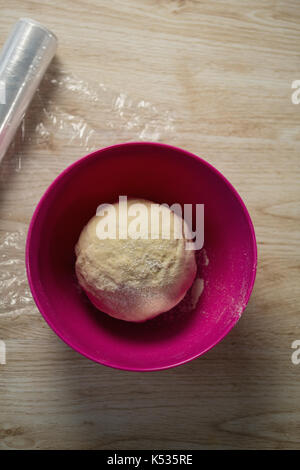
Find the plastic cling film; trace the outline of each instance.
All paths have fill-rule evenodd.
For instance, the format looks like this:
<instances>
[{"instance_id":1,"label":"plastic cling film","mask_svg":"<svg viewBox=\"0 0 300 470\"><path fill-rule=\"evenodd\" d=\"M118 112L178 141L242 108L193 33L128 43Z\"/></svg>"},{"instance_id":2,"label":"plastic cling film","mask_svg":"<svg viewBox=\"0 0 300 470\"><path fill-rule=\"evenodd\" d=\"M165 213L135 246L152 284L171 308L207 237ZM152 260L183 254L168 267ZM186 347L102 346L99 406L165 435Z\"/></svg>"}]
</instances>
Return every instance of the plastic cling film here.
<instances>
[{"instance_id":1,"label":"plastic cling film","mask_svg":"<svg viewBox=\"0 0 300 470\"><path fill-rule=\"evenodd\" d=\"M53 33L42 25L31 19L24 18L18 21L14 26L11 33L3 47L0 54L0 83L2 92L0 103L0 161L1 161L18 128L26 110L44 74L56 51L57 41Z\"/></svg>"},{"instance_id":2,"label":"plastic cling film","mask_svg":"<svg viewBox=\"0 0 300 470\"><path fill-rule=\"evenodd\" d=\"M9 314L16 311L21 312L29 305L32 306L33 302L27 280L23 258L24 256L26 232L22 230L23 231L0 232L0 316Z\"/></svg>"},{"instance_id":3,"label":"plastic cling film","mask_svg":"<svg viewBox=\"0 0 300 470\"><path fill-rule=\"evenodd\" d=\"M176 134L176 116L174 112L146 99L130 95L123 90L116 90L101 82L86 81L75 75L61 70L60 66L54 59L47 71L19 128L15 138L0 166L0 273L0 316L23 314L33 310L34 306L26 277L25 262L25 245L28 226L34 210L42 194L57 175L70 164L93 150L117 143L129 141L174 141Z\"/></svg>"},{"instance_id":4,"label":"plastic cling film","mask_svg":"<svg viewBox=\"0 0 300 470\"><path fill-rule=\"evenodd\" d=\"M46 148L51 151L58 148L65 148L65 157L58 169L60 171L69 164L88 153L100 148L117 143L131 141L167 141L176 135L175 128L175 113L144 99L137 99L122 91L116 91L102 83L87 82L74 75L63 71L59 71L53 66L47 72L30 108L31 112L26 115L21 124L17 137L12 145L14 149L15 170L20 171L24 154L22 147L29 144L31 148Z\"/></svg>"}]
</instances>

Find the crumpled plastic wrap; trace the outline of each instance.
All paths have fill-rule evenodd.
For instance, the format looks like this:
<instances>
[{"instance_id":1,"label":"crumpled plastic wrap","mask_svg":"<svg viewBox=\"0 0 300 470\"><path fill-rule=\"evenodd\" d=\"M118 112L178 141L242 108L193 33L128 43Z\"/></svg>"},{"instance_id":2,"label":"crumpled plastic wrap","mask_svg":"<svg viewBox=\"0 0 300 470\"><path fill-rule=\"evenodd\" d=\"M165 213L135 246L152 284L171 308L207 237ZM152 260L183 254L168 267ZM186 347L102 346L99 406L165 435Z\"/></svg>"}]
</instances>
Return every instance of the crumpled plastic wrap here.
<instances>
[{"instance_id":1,"label":"crumpled plastic wrap","mask_svg":"<svg viewBox=\"0 0 300 470\"><path fill-rule=\"evenodd\" d=\"M18 310L23 309L27 306L32 303L32 299L26 277L24 262L25 238L26 234L24 230L16 231L6 232L1 231L0 236L0 315L8 315L13 313Z\"/></svg>"},{"instance_id":2,"label":"crumpled plastic wrap","mask_svg":"<svg viewBox=\"0 0 300 470\"><path fill-rule=\"evenodd\" d=\"M28 226L34 209L43 193L54 178L69 164L95 149L121 142L132 141L171 141L176 136L175 115L172 110L166 109L155 103L129 95L121 90L116 90L104 83L88 82L52 64L35 95L34 99L7 154L0 166L0 316L23 314L32 310L34 304L27 281L25 266L25 245ZM36 170L39 176L39 189L31 192L31 180L23 168L32 158L36 159ZM20 196L14 200L16 194Z\"/></svg>"}]
</instances>

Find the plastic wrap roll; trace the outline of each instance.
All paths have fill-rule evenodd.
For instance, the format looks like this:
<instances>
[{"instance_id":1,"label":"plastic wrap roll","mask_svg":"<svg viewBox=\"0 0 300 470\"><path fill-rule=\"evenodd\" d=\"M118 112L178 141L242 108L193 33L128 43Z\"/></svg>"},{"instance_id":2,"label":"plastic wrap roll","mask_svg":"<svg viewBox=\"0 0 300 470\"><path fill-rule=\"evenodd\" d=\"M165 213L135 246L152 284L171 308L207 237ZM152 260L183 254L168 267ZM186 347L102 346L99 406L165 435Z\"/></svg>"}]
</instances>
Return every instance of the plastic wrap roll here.
<instances>
[{"instance_id":1,"label":"plastic wrap roll","mask_svg":"<svg viewBox=\"0 0 300 470\"><path fill-rule=\"evenodd\" d=\"M42 78L55 53L57 45L57 40L55 35L42 25L30 19L25 18L19 20L15 25L2 50L0 56L0 161L1 161L11 142L21 121Z\"/></svg>"}]
</instances>

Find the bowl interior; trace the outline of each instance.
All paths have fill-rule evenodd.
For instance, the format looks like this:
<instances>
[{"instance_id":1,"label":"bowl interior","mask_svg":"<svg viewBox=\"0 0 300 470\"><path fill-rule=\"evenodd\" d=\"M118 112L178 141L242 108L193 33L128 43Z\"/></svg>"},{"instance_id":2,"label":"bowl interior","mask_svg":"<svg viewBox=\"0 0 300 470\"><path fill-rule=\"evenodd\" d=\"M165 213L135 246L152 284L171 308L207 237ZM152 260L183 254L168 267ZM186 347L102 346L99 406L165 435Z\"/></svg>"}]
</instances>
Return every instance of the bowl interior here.
<instances>
[{"instance_id":1,"label":"bowl interior","mask_svg":"<svg viewBox=\"0 0 300 470\"><path fill-rule=\"evenodd\" d=\"M199 158L182 150L160 144L132 143L115 146L95 152L72 165L57 178L44 195L34 214L29 231L27 243L27 270L32 293L39 308L48 323L61 338L76 350L95 361L115 367L134 370L150 370L166 368L185 362L203 353L221 340L237 321L246 305L253 286L256 266L256 245L252 224L244 205L231 185L212 167ZM99 203L115 201L119 195L135 196L163 203L205 203L205 262L200 276L204 281L204 288L194 311L176 315L167 313L142 324L134 324L111 318L95 309L80 288L75 276L74 265L75 261L74 248L83 227L94 214Z\"/></svg>"}]
</instances>

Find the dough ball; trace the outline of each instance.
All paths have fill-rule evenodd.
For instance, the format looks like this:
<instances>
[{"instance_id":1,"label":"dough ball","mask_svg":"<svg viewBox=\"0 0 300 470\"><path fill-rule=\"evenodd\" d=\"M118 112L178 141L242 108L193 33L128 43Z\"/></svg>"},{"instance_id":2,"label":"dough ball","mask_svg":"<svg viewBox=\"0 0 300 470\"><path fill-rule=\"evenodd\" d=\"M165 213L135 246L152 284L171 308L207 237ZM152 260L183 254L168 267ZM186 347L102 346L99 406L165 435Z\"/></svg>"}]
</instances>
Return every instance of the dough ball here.
<instances>
[{"instance_id":1,"label":"dough ball","mask_svg":"<svg viewBox=\"0 0 300 470\"><path fill-rule=\"evenodd\" d=\"M76 255L76 273L80 284L92 302L97 308L113 317L127 321L142 322L169 310L181 301L192 284L196 274L195 251L186 249L187 241L183 234L180 239L175 235L179 233L184 234L183 228L185 224L182 218L167 207L156 204L147 200L137 199L131 199L124 202L109 205L100 213L92 218L83 229L75 249ZM158 218L151 215L151 208L160 206L161 214ZM111 238L114 228L116 239ZM106 238L109 228L110 238ZM168 240L168 226L170 231Z\"/></svg>"}]
</instances>

